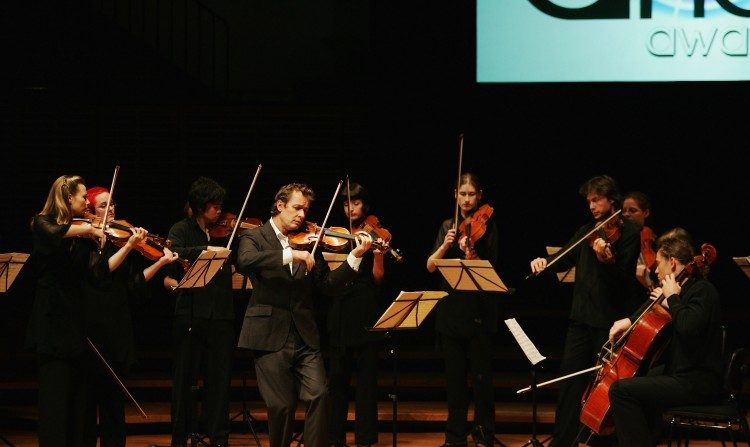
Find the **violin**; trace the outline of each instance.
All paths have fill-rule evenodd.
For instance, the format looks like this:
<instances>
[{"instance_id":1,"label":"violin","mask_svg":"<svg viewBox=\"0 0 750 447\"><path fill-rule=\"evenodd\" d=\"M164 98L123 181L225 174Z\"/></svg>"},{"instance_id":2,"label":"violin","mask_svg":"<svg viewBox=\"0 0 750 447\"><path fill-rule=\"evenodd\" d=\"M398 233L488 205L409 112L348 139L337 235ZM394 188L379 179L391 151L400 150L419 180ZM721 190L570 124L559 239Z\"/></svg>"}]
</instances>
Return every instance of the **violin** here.
<instances>
[{"instance_id":1,"label":"violin","mask_svg":"<svg viewBox=\"0 0 750 447\"><path fill-rule=\"evenodd\" d=\"M379 219L374 215L369 215L353 228L353 230L361 230L366 232L371 235L374 241L381 239L383 242L381 250L388 253L398 262L402 262L403 258L398 249L390 247L390 243L392 236L388 230L381 226Z\"/></svg>"},{"instance_id":2,"label":"violin","mask_svg":"<svg viewBox=\"0 0 750 447\"><path fill-rule=\"evenodd\" d=\"M72 224L82 224L86 223L90 224L96 228L102 228L104 233L109 241L118 247L124 246L133 234L131 229L135 226L124 220L112 220L102 227L101 218L91 213L85 212L83 218L76 218L72 219ZM155 261L164 256L164 248L168 248L172 245L170 240L156 234L147 233L146 238L134 246L137 251L150 260ZM189 261L182 258L178 258L178 262L180 262L186 271L189 267Z\"/></svg>"},{"instance_id":3,"label":"violin","mask_svg":"<svg viewBox=\"0 0 750 447\"><path fill-rule=\"evenodd\" d=\"M655 272L657 263L656 258L656 254L654 247L656 237L652 229L647 226L643 226L640 233L641 247L641 254L643 257L644 263L650 272Z\"/></svg>"},{"instance_id":4,"label":"violin","mask_svg":"<svg viewBox=\"0 0 750 447\"><path fill-rule=\"evenodd\" d=\"M356 235L352 235L346 228L334 226L324 229L322 238L319 242L319 245L331 252L341 252L345 250L349 241L356 240ZM320 232L320 228L316 223L310 222L305 222L305 225L296 232L292 233L288 236L289 243L292 248L299 250L309 250L314 246ZM373 241L373 247L384 250L384 246Z\"/></svg>"},{"instance_id":5,"label":"violin","mask_svg":"<svg viewBox=\"0 0 750 447\"><path fill-rule=\"evenodd\" d=\"M495 211L489 204L484 204L477 209L471 216L464 219L458 227L459 238L465 236L467 237L467 247L470 253L474 252L473 248L478 240L485 234L487 225L485 224ZM475 253L473 257L477 257Z\"/></svg>"},{"instance_id":6,"label":"violin","mask_svg":"<svg viewBox=\"0 0 750 447\"><path fill-rule=\"evenodd\" d=\"M633 377L645 373L660 356L669 341L669 331L664 329L671 326L671 314L659 304L666 298L663 293L659 297L649 302L646 308L614 344L607 341L599 355L598 372L594 380L583 395L580 422L599 435L611 434L615 428L611 412L608 392L612 384L619 379ZM675 278L678 283L683 284L695 273L708 264L713 263L716 257L716 249L710 244L704 243L701 247L701 254L693 258Z\"/></svg>"},{"instance_id":7,"label":"violin","mask_svg":"<svg viewBox=\"0 0 750 447\"><path fill-rule=\"evenodd\" d=\"M599 229L588 236L589 246L593 249L596 241L600 238L604 240L606 244L605 253L601 254L597 252L597 258L602 262L614 262L614 255L611 251L611 244L618 240L621 235L621 230L624 224L621 217L619 217L607 221Z\"/></svg>"},{"instance_id":8,"label":"violin","mask_svg":"<svg viewBox=\"0 0 750 447\"><path fill-rule=\"evenodd\" d=\"M237 217L234 213L228 212L223 212L215 223L208 226L208 231L211 238L224 238L229 236L237 223ZM246 217L241 220L239 224L239 228L251 229L262 225L263 223L261 219L257 218Z\"/></svg>"}]
</instances>

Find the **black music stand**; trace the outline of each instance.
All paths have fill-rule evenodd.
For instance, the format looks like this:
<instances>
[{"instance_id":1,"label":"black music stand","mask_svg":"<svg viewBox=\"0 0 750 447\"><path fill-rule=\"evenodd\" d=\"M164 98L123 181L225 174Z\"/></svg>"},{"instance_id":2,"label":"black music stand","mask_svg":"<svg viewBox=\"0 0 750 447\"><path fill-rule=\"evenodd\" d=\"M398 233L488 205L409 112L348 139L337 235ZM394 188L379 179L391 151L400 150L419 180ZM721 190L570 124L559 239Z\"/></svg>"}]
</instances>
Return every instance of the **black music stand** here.
<instances>
[{"instance_id":1,"label":"black music stand","mask_svg":"<svg viewBox=\"0 0 750 447\"><path fill-rule=\"evenodd\" d=\"M397 404L398 400L397 389L397 352L395 335L394 331L418 328L440 299L448 294L444 291L415 291L411 292L401 291L369 331L385 331L386 338L391 339L391 347L389 353L393 360L393 392L389 396L392 401L392 423L393 447L397 446Z\"/></svg>"},{"instance_id":2,"label":"black music stand","mask_svg":"<svg viewBox=\"0 0 750 447\"><path fill-rule=\"evenodd\" d=\"M506 324L532 366L531 372L532 382L530 389L532 396L532 431L531 438L520 447L525 447L529 445L533 447L541 447L550 437L543 441L539 441L536 436L537 432L537 398L536 394L537 384L537 365L541 363L546 357L542 356L534 345L514 318L504 320ZM520 389L517 393L524 391Z\"/></svg>"},{"instance_id":3,"label":"black music stand","mask_svg":"<svg viewBox=\"0 0 750 447\"><path fill-rule=\"evenodd\" d=\"M242 409L230 417L230 421L234 421L239 418L247 424L248 428L254 439L257 447L261 447L261 444L255 428L257 421L252 415L248 406L248 395L247 380L249 368L247 370L243 368L242 377ZM232 289L244 292L252 291L252 284L248 277L233 270L232 279Z\"/></svg>"},{"instance_id":4,"label":"black music stand","mask_svg":"<svg viewBox=\"0 0 750 447\"><path fill-rule=\"evenodd\" d=\"M215 250L204 250L198 258L192 264L181 280L175 288L175 290L183 289L198 288L203 287L211 281L218 271L222 268L229 257L231 250L227 249ZM195 447L201 445L209 447L209 444L205 442L206 435L199 433L194 430L196 415L195 395L199 389L196 376L196 383L191 384L190 413L188 420L189 431L188 436L190 441L191 447ZM188 354L192 356L193 330L193 304L191 299L191 310L188 331ZM188 358L187 364L192 363L192 359Z\"/></svg>"},{"instance_id":5,"label":"black music stand","mask_svg":"<svg viewBox=\"0 0 750 447\"><path fill-rule=\"evenodd\" d=\"M488 292L500 293L513 294L515 290L506 286L489 261L478 259L474 260L460 259L435 259L435 265L451 288L457 291ZM495 441L500 447L505 445L495 434Z\"/></svg>"}]
</instances>

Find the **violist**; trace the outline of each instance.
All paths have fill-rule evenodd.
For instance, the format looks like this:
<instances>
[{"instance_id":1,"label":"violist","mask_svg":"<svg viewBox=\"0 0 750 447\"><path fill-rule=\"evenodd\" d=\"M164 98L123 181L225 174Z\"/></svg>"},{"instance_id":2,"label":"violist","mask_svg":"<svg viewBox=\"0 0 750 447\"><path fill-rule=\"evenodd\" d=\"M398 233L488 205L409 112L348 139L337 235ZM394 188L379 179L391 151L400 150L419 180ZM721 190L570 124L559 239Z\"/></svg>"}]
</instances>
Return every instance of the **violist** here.
<instances>
[{"instance_id":1,"label":"violist","mask_svg":"<svg viewBox=\"0 0 750 447\"><path fill-rule=\"evenodd\" d=\"M471 434L476 446L492 446L494 441L495 409L492 363L493 339L498 327L498 315L497 298L490 293L453 291L443 279L440 287L449 294L437 303L436 327L445 362L447 385L448 417L445 429L445 447L466 445L467 434ZM496 266L498 259L498 231L493 218L483 223L486 227L483 236L473 243L468 234L458 234L459 223L472 218L482 203L483 192L478 176L468 172L460 175L455 195L460 213L456 216L461 222L456 221L455 217L443 221L437 234L432 253L427 260L426 267L429 272L436 272L435 260L444 258L483 259ZM467 413L470 399L466 381L471 371L475 412L475 416L471 427L467 427Z\"/></svg>"},{"instance_id":2,"label":"violist","mask_svg":"<svg viewBox=\"0 0 750 447\"><path fill-rule=\"evenodd\" d=\"M589 243L579 243L550 266L555 271L563 271L575 266L576 270L572 304L560 369L561 376L584 370L593 366L593 361L608 338L611 322L631 314L642 302L640 288L633 275L640 250L639 228L628 219L623 219L616 240L608 241L598 236ZM561 382L558 393L553 438L549 446L572 446L582 433L580 420L581 400L591 376L582 374ZM617 182L610 175L598 175L587 180L579 187L579 194L584 197L593 220L579 228L565 247L571 246L582 239L599 223L610 217L621 207L622 199ZM550 259L540 257L531 261L530 266L533 274L545 270Z\"/></svg>"}]
</instances>

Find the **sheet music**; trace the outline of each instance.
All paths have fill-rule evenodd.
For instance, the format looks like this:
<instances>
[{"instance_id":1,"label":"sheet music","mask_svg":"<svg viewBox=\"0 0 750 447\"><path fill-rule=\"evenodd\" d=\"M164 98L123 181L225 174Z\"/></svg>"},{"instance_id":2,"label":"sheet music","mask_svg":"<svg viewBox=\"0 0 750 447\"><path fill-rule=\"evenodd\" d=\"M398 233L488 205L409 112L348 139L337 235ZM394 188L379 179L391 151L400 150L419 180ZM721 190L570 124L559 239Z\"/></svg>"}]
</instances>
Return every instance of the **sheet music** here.
<instances>
[{"instance_id":1,"label":"sheet music","mask_svg":"<svg viewBox=\"0 0 750 447\"><path fill-rule=\"evenodd\" d=\"M547 358L542 356L535 346L528 337L514 318L504 320L514 337L533 366Z\"/></svg>"}]
</instances>

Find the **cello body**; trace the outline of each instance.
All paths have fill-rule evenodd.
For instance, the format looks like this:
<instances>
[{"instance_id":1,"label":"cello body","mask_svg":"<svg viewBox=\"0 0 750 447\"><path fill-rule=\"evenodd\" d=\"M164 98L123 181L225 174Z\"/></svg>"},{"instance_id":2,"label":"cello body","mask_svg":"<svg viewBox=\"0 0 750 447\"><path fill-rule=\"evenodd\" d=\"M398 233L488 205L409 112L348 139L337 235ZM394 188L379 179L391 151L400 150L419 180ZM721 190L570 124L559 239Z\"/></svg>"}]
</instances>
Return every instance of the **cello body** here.
<instances>
[{"instance_id":1,"label":"cello body","mask_svg":"<svg viewBox=\"0 0 750 447\"><path fill-rule=\"evenodd\" d=\"M608 393L611 385L617 380L642 375L648 371L661 354L668 343L671 335L671 315L662 307L652 302L650 307L633 326L632 331L623 345L601 356L602 367L584 395L580 421L595 433L599 435L607 435L614 432L614 424L611 413Z\"/></svg>"}]
</instances>

